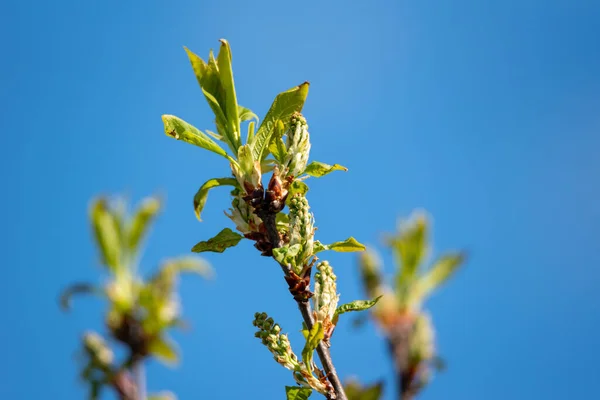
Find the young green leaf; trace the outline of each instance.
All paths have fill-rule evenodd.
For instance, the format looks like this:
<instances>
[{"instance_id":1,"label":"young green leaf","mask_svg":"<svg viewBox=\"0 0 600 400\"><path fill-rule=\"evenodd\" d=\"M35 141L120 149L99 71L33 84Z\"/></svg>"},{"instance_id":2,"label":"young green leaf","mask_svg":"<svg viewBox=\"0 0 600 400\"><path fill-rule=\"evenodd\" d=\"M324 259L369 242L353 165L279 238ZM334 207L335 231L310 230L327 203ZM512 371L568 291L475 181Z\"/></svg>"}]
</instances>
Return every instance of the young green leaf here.
<instances>
[{"instance_id":1,"label":"young green leaf","mask_svg":"<svg viewBox=\"0 0 600 400\"><path fill-rule=\"evenodd\" d=\"M363 387L357 382L352 381L345 384L344 387L348 400L379 400L382 394L383 388L383 381L377 383L372 385Z\"/></svg>"},{"instance_id":2,"label":"young green leaf","mask_svg":"<svg viewBox=\"0 0 600 400\"><path fill-rule=\"evenodd\" d=\"M321 162L313 161L307 166L304 172L308 175L315 177L321 177L330 173L338 170L343 171L347 171L347 168L338 164L330 165Z\"/></svg>"},{"instance_id":3,"label":"young green leaf","mask_svg":"<svg viewBox=\"0 0 600 400\"><path fill-rule=\"evenodd\" d=\"M183 272L190 272L195 273L206 278L210 278L215 274L208 262L200 258L192 256L183 256L176 258L167 260L163 263L163 267L160 273L177 274Z\"/></svg>"},{"instance_id":4,"label":"young green leaf","mask_svg":"<svg viewBox=\"0 0 600 400\"><path fill-rule=\"evenodd\" d=\"M110 270L114 272L120 268L121 246L121 228L116 216L111 212L105 199L97 199L92 206L90 215L96 241L101 253L102 262L109 267Z\"/></svg>"},{"instance_id":5,"label":"young green leaf","mask_svg":"<svg viewBox=\"0 0 600 400\"><path fill-rule=\"evenodd\" d=\"M273 249L273 256L278 263L282 264L287 265L292 263L297 255L301 249L301 244L298 243L291 246L285 246L278 248Z\"/></svg>"},{"instance_id":6,"label":"young green leaf","mask_svg":"<svg viewBox=\"0 0 600 400\"><path fill-rule=\"evenodd\" d=\"M255 123L256 122L252 121L248 124L248 129L247 134L246 143L250 143L253 141L255 133Z\"/></svg>"},{"instance_id":7,"label":"young green leaf","mask_svg":"<svg viewBox=\"0 0 600 400\"><path fill-rule=\"evenodd\" d=\"M288 195L286 200L286 204L288 204L290 200L295 196L293 195L300 194L304 195L308 192L309 188L304 182L298 180L294 180L290 186L288 191Z\"/></svg>"},{"instance_id":8,"label":"young green leaf","mask_svg":"<svg viewBox=\"0 0 600 400\"><path fill-rule=\"evenodd\" d=\"M131 250L135 250L140 243L143 237L148 230L150 225L160 209L160 201L156 198L151 197L143 200L134 215L130 222L127 226L126 233L128 248Z\"/></svg>"},{"instance_id":9,"label":"young green leaf","mask_svg":"<svg viewBox=\"0 0 600 400\"><path fill-rule=\"evenodd\" d=\"M225 228L214 237L207 241L203 241L198 243L192 248L192 252L200 253L208 251L220 253L224 252L227 248L231 247L236 246L243 237L239 234L235 232L228 228Z\"/></svg>"},{"instance_id":10,"label":"young green leaf","mask_svg":"<svg viewBox=\"0 0 600 400\"><path fill-rule=\"evenodd\" d=\"M218 70L225 97L225 103L221 104L221 108L224 108L225 114L228 122L228 126L231 136L230 138L236 149L241 146L240 129L240 121L232 68L231 50L228 42L224 39L220 39L221 45L217 58Z\"/></svg>"},{"instance_id":11,"label":"young green leaf","mask_svg":"<svg viewBox=\"0 0 600 400\"><path fill-rule=\"evenodd\" d=\"M332 250L338 252L354 252L363 251L367 248L363 244L359 243L355 238L351 237L343 241L340 241L332 243L328 245L323 244L319 241L315 241L314 246L314 252L316 253L327 250Z\"/></svg>"},{"instance_id":12,"label":"young green leaf","mask_svg":"<svg viewBox=\"0 0 600 400\"><path fill-rule=\"evenodd\" d=\"M374 306L378 302L382 295L381 295L372 300L356 300L352 302L344 304L338 307L335 311L332 321L334 325L336 324L338 319L340 315L347 312L358 311L362 311L370 308Z\"/></svg>"},{"instance_id":13,"label":"young green leaf","mask_svg":"<svg viewBox=\"0 0 600 400\"><path fill-rule=\"evenodd\" d=\"M417 295L421 301L426 297L434 290L446 281L457 269L464 261L465 257L463 253L454 253L442 256L433 266L433 267L422 276L417 283L416 288Z\"/></svg>"},{"instance_id":14,"label":"young green leaf","mask_svg":"<svg viewBox=\"0 0 600 400\"><path fill-rule=\"evenodd\" d=\"M290 387L291 386L287 386L285 387L286 393L286 399L289 400L306 400L309 398L312 393L312 389L305 387L294 386Z\"/></svg>"},{"instance_id":15,"label":"young green leaf","mask_svg":"<svg viewBox=\"0 0 600 400\"><path fill-rule=\"evenodd\" d=\"M241 122L245 121L254 120L256 121L254 122L258 122L259 120L258 116L249 109L240 105L238 105L238 115Z\"/></svg>"},{"instance_id":16,"label":"young green leaf","mask_svg":"<svg viewBox=\"0 0 600 400\"><path fill-rule=\"evenodd\" d=\"M426 255L428 250L427 242L428 224L425 215L417 214L407 221L402 223L400 227L400 233L390 241L395 257L400 268L397 278L397 287L400 288L415 279L418 269Z\"/></svg>"},{"instance_id":17,"label":"young green leaf","mask_svg":"<svg viewBox=\"0 0 600 400\"><path fill-rule=\"evenodd\" d=\"M305 365L309 373L312 374L312 363L314 350L315 350L324 337L324 332L323 327L321 322L316 322L310 330L307 338L305 346L302 352L302 358Z\"/></svg>"},{"instance_id":18,"label":"young green leaf","mask_svg":"<svg viewBox=\"0 0 600 400\"><path fill-rule=\"evenodd\" d=\"M163 115L162 118L164 124L165 132L168 136L175 138L177 140L182 140L188 143L198 146L227 158L231 159L223 148L222 148L207 135L183 120L173 115Z\"/></svg>"},{"instance_id":19,"label":"young green leaf","mask_svg":"<svg viewBox=\"0 0 600 400\"><path fill-rule=\"evenodd\" d=\"M153 340L152 340L149 346L149 350L150 354L168 364L174 364L178 362L178 356L174 344L160 337L157 337Z\"/></svg>"},{"instance_id":20,"label":"young green leaf","mask_svg":"<svg viewBox=\"0 0 600 400\"><path fill-rule=\"evenodd\" d=\"M62 309L66 311L70 310L71 304L71 298L75 295L89 294L104 295L105 293L102 289L91 284L83 283L79 283L68 286L62 293L60 297L60 304Z\"/></svg>"},{"instance_id":21,"label":"young green leaf","mask_svg":"<svg viewBox=\"0 0 600 400\"><path fill-rule=\"evenodd\" d=\"M309 83L306 82L278 95L275 99L265 117L260 125L256 135L252 143L254 160L260 160L264 158L268 155L266 149L270 143L272 135L275 129L276 121L281 119L286 125L294 112L301 112L308 93Z\"/></svg>"},{"instance_id":22,"label":"young green leaf","mask_svg":"<svg viewBox=\"0 0 600 400\"><path fill-rule=\"evenodd\" d=\"M204 183L200 188L194 197L193 203L196 216L199 221L202 221L201 217L201 213L206 203L207 197L209 190L215 187L228 185L229 186L237 187L238 185L236 178L213 178Z\"/></svg>"}]
</instances>

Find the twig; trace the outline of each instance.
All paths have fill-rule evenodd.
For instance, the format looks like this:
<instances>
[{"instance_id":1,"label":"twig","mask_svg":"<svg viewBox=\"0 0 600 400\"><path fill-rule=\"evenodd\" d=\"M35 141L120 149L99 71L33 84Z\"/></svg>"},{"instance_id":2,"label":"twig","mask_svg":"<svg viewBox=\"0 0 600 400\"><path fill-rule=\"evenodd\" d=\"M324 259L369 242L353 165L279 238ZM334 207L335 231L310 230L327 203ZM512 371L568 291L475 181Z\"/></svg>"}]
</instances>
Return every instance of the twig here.
<instances>
[{"instance_id":1,"label":"twig","mask_svg":"<svg viewBox=\"0 0 600 400\"><path fill-rule=\"evenodd\" d=\"M409 363L409 358L410 334L413 327L413 322L409 319L398 321L388 336L388 343L396 371L398 388L398 400L413 400L417 394L418 390L414 383L415 374Z\"/></svg>"},{"instance_id":2,"label":"twig","mask_svg":"<svg viewBox=\"0 0 600 400\"><path fill-rule=\"evenodd\" d=\"M317 353L327 376L334 389L336 396L336 400L347 400L343 386L338 376L332 360L329 349L322 340L317 347ZM266 207L257 208L257 214L262 220L273 248L278 248L282 246L282 241L277 230L276 223L276 213L271 211ZM309 301L300 301L296 300L305 323L310 330L314 323L311 307ZM289 274L289 269L287 266L280 264L286 276Z\"/></svg>"}]
</instances>

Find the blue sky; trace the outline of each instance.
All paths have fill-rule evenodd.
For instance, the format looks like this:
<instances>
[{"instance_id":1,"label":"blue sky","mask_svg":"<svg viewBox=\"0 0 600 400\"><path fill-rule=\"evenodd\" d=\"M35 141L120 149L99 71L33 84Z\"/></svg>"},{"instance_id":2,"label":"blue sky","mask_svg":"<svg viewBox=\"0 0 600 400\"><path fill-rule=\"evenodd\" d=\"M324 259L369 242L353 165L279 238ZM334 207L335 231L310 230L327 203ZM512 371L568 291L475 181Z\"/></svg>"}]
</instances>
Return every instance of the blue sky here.
<instances>
[{"instance_id":1,"label":"blue sky","mask_svg":"<svg viewBox=\"0 0 600 400\"><path fill-rule=\"evenodd\" d=\"M150 238L141 269L148 272L164 257L187 253L195 242L209 238L226 225L227 190L211 192L202 224L195 220L191 205L192 195L206 179L227 174L227 166L216 156L164 136L160 114L176 114L203 129L212 129L212 119L186 59L184 45L205 57L222 36L230 41L239 102L263 116L276 94L306 80L312 83L305 111L311 130L314 160L347 165L350 170L311 183L310 200L323 243L352 236L378 247L383 232L393 231L398 218L423 207L434 216L434 245L437 250L464 248L471 254L467 267L427 303L438 331L438 346L449 367L424 392L421 399L600 398L599 302L600 174L600 48L600 3L593 1L374 1L366 2L155 2L7 1L0 5L2 145L3 273L0 295L4 306L0 398L82 399L86 389L78 382L75 355L83 329L101 329L102 302L82 298L69 316L60 312L55 301L60 290L72 281L103 281L86 218L90 198L101 193L125 193L135 200L154 192L166 195L166 207ZM148 370L149 390L173 390L181 398L283 398L283 385L293 384L289 372L279 367L253 336L252 317L255 311L267 311L297 340L300 320L275 264L259 256L248 242L221 255L206 255L218 272L212 283L192 277L181 282L184 309L193 331L175 334L185 355L177 370L150 363ZM392 399L391 367L382 339L371 325L357 331L345 320L333 339L333 358L342 377L358 376L364 381L388 378L387 399ZM337 273L343 301L361 298L354 255L333 254L329 258ZM391 273L390 254L382 252Z\"/></svg>"}]
</instances>

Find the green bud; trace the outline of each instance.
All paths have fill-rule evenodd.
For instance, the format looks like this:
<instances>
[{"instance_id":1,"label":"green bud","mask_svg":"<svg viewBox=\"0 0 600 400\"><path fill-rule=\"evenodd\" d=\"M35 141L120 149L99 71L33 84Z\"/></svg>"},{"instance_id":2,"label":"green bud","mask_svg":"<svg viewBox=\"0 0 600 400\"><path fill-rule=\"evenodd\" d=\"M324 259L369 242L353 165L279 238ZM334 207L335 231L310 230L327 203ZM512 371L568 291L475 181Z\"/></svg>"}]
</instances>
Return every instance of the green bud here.
<instances>
[{"instance_id":1,"label":"green bud","mask_svg":"<svg viewBox=\"0 0 600 400\"><path fill-rule=\"evenodd\" d=\"M297 254L294 270L298 275L308 262L314 251L314 217L309 211L309 207L307 199L302 194L295 194L289 202L289 222L290 240L289 247L299 244L302 250Z\"/></svg>"},{"instance_id":2,"label":"green bud","mask_svg":"<svg viewBox=\"0 0 600 400\"><path fill-rule=\"evenodd\" d=\"M315 289L313 299L313 304L316 314L316 320L323 323L326 326L332 321L339 301L339 294L337 294L336 281L336 277L330 264L326 261L322 261L317 264L317 272L315 275Z\"/></svg>"}]
</instances>

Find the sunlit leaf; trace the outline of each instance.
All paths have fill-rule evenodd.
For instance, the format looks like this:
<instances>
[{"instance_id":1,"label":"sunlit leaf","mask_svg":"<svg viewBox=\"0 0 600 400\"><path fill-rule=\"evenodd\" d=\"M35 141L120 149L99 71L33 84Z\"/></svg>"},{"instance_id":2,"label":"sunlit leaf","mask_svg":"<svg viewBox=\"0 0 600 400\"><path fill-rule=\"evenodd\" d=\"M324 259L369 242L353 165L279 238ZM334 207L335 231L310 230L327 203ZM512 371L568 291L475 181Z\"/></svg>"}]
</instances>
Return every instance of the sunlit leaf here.
<instances>
[{"instance_id":1,"label":"sunlit leaf","mask_svg":"<svg viewBox=\"0 0 600 400\"><path fill-rule=\"evenodd\" d=\"M298 243L291 246L285 246L278 248L273 249L273 256L278 263L286 265L292 264L301 249L301 244Z\"/></svg>"},{"instance_id":2,"label":"sunlit leaf","mask_svg":"<svg viewBox=\"0 0 600 400\"><path fill-rule=\"evenodd\" d=\"M160 209L160 201L156 198L145 198L136 211L127 228L127 235L128 247L132 250L136 249L143 238L154 218Z\"/></svg>"},{"instance_id":3,"label":"sunlit leaf","mask_svg":"<svg viewBox=\"0 0 600 400\"><path fill-rule=\"evenodd\" d=\"M237 149L241 145L240 130L240 124L239 113L235 89L232 67L231 49L228 42L224 39L220 39L221 45L217 58L218 70L225 97L225 104L221 104L221 108L224 109L228 123L228 127L231 135L230 139Z\"/></svg>"},{"instance_id":4,"label":"sunlit leaf","mask_svg":"<svg viewBox=\"0 0 600 400\"><path fill-rule=\"evenodd\" d=\"M312 389L305 387L294 386L290 387L291 386L287 386L285 387L286 393L286 399L289 400L306 400L309 398L312 393Z\"/></svg>"},{"instance_id":5,"label":"sunlit leaf","mask_svg":"<svg viewBox=\"0 0 600 400\"><path fill-rule=\"evenodd\" d=\"M61 294L60 299L60 304L62 309L66 311L70 309L71 305L71 300L73 296L86 294L103 295L105 294L102 289L91 284L83 283L77 283L71 285L64 290Z\"/></svg>"},{"instance_id":6,"label":"sunlit leaf","mask_svg":"<svg viewBox=\"0 0 600 400\"><path fill-rule=\"evenodd\" d=\"M176 258L167 260L162 264L164 265L163 270L169 273L177 274L183 272L188 272L195 273L206 278L210 278L214 275L214 271L208 262L201 258L193 256L183 256Z\"/></svg>"},{"instance_id":7,"label":"sunlit leaf","mask_svg":"<svg viewBox=\"0 0 600 400\"><path fill-rule=\"evenodd\" d=\"M309 83L306 82L276 96L276 97L265 117L260 125L252 144L253 155L255 160L259 160L265 158L268 152L266 148L269 146L271 137L275 129L276 121L280 120L287 126L291 117L294 112L301 112L308 93Z\"/></svg>"},{"instance_id":8,"label":"sunlit leaf","mask_svg":"<svg viewBox=\"0 0 600 400\"><path fill-rule=\"evenodd\" d=\"M240 105L238 105L238 115L241 122L246 121L253 120L256 122L260 121L259 120L258 116L249 109Z\"/></svg>"},{"instance_id":9,"label":"sunlit leaf","mask_svg":"<svg viewBox=\"0 0 600 400\"><path fill-rule=\"evenodd\" d=\"M312 369L313 352L317 347L324 337L324 332L323 327L321 322L316 322L310 330L307 338L305 346L302 352L302 358L304 363L307 368L308 372L311 373Z\"/></svg>"},{"instance_id":10,"label":"sunlit leaf","mask_svg":"<svg viewBox=\"0 0 600 400\"><path fill-rule=\"evenodd\" d=\"M343 314L347 312L360 311L366 310L374 306L378 302L382 295L381 295L376 298L372 300L356 300L349 303L344 304L338 307L335 311L334 316L332 320L335 326L339 317L339 315Z\"/></svg>"},{"instance_id":11,"label":"sunlit leaf","mask_svg":"<svg viewBox=\"0 0 600 400\"><path fill-rule=\"evenodd\" d=\"M315 177L321 177L330 173L334 171L347 171L347 168L338 164L330 165L321 162L313 161L307 166L304 172L308 175Z\"/></svg>"},{"instance_id":12,"label":"sunlit leaf","mask_svg":"<svg viewBox=\"0 0 600 400\"><path fill-rule=\"evenodd\" d=\"M207 251L221 253L230 247L236 246L243 237L243 236L235 232L228 228L225 228L214 237L207 241L203 241L198 243L192 248L192 252L198 253Z\"/></svg>"},{"instance_id":13,"label":"sunlit leaf","mask_svg":"<svg viewBox=\"0 0 600 400\"><path fill-rule=\"evenodd\" d=\"M285 126L281 120L277 120L275 123L275 127L274 132L271 137L270 143L268 147L268 150L279 163L284 163L285 159L287 155L287 149L285 144L282 138L285 132Z\"/></svg>"},{"instance_id":14,"label":"sunlit leaf","mask_svg":"<svg viewBox=\"0 0 600 400\"><path fill-rule=\"evenodd\" d=\"M322 243L318 241L315 241L314 246L314 252L316 253L327 250L332 250L338 252L354 252L363 251L367 248L354 238L351 237L343 241L340 241L332 243L328 245Z\"/></svg>"},{"instance_id":15,"label":"sunlit leaf","mask_svg":"<svg viewBox=\"0 0 600 400\"><path fill-rule=\"evenodd\" d=\"M401 288L414 280L418 271L420 265L427 253L428 249L427 243L428 225L425 214L415 213L409 220L401 223L398 235L390 240L390 243L394 252L395 257L400 268L397 278L397 287Z\"/></svg>"},{"instance_id":16,"label":"sunlit leaf","mask_svg":"<svg viewBox=\"0 0 600 400\"><path fill-rule=\"evenodd\" d=\"M442 256L418 281L415 288L415 292L414 296L417 297L413 301L421 302L434 290L446 281L458 268L464 261L465 255L461 253L455 253Z\"/></svg>"},{"instance_id":17,"label":"sunlit leaf","mask_svg":"<svg viewBox=\"0 0 600 400\"><path fill-rule=\"evenodd\" d=\"M296 181L293 181L288 190L288 195L285 203L289 205L289 201L297 194L306 195L309 189L308 185L307 185L303 182L298 180L294 180Z\"/></svg>"},{"instance_id":18,"label":"sunlit leaf","mask_svg":"<svg viewBox=\"0 0 600 400\"><path fill-rule=\"evenodd\" d=\"M230 159L225 150L222 148L207 135L183 120L173 115L163 115L162 118L164 124L165 132L168 136L175 138L177 140L182 140L218 154L226 158Z\"/></svg>"},{"instance_id":19,"label":"sunlit leaf","mask_svg":"<svg viewBox=\"0 0 600 400\"><path fill-rule=\"evenodd\" d=\"M178 362L178 355L174 344L167 340L160 337L156 337L155 339L150 342L149 349L149 353L155 357L168 364L174 364Z\"/></svg>"},{"instance_id":20,"label":"sunlit leaf","mask_svg":"<svg viewBox=\"0 0 600 400\"><path fill-rule=\"evenodd\" d=\"M112 271L116 271L120 267L121 247L120 227L116 217L111 212L105 199L99 198L92 204L90 215L96 241L100 251L102 262L109 267Z\"/></svg>"},{"instance_id":21,"label":"sunlit leaf","mask_svg":"<svg viewBox=\"0 0 600 400\"><path fill-rule=\"evenodd\" d=\"M213 178L204 183L200 188L194 197L194 207L196 216L199 221L202 221L201 217L201 213L205 205L207 198L209 190L215 187L227 185L230 186L237 187L238 184L236 178Z\"/></svg>"}]
</instances>

